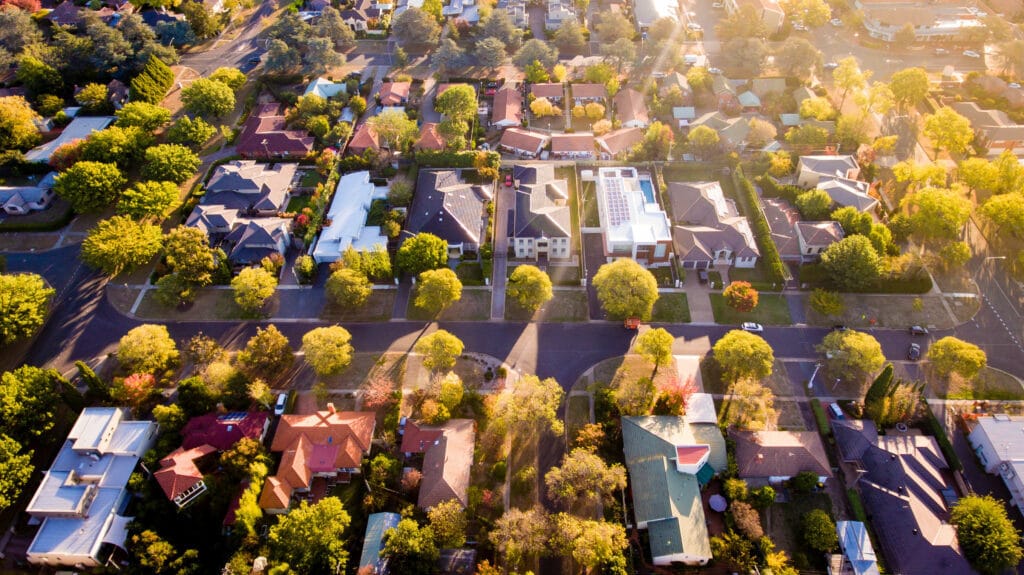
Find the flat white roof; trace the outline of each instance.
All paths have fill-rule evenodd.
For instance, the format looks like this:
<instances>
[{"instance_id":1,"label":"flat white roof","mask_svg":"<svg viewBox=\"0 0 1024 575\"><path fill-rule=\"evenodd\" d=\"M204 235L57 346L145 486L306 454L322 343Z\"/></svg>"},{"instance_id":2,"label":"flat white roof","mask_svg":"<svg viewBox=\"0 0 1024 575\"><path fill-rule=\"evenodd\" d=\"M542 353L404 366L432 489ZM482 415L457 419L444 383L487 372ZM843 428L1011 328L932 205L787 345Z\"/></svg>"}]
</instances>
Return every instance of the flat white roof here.
<instances>
[{"instance_id":1,"label":"flat white roof","mask_svg":"<svg viewBox=\"0 0 1024 575\"><path fill-rule=\"evenodd\" d=\"M333 82L323 77L319 77L310 82L303 95L315 94L326 99L334 97L342 93L346 93L346 84L343 82Z\"/></svg>"},{"instance_id":2,"label":"flat white roof","mask_svg":"<svg viewBox=\"0 0 1024 575\"><path fill-rule=\"evenodd\" d=\"M597 182L599 215L604 232L607 252L612 253L612 245L648 245L663 241L672 241L668 217L657 203L656 196L651 198L653 202L648 202L641 186L641 178L635 168L629 167L599 168ZM646 178L650 184L653 193L653 182Z\"/></svg>"},{"instance_id":3,"label":"flat white roof","mask_svg":"<svg viewBox=\"0 0 1024 575\"><path fill-rule=\"evenodd\" d=\"M95 498L90 507L89 516L83 519L74 519L50 517L44 520L26 553L29 560L48 557L55 563L58 556L62 559L61 564L74 564L91 557L95 557L113 523L125 490L109 488L98 490ZM124 538L112 542L124 548Z\"/></svg>"},{"instance_id":4,"label":"flat white roof","mask_svg":"<svg viewBox=\"0 0 1024 575\"><path fill-rule=\"evenodd\" d=\"M705 423L718 424L717 413L714 404L713 395L706 393L693 393L687 403L684 418L687 423Z\"/></svg>"},{"instance_id":5,"label":"flat white roof","mask_svg":"<svg viewBox=\"0 0 1024 575\"><path fill-rule=\"evenodd\" d=\"M991 417L982 417L977 420L977 424L981 428L991 444L995 449L1001 461L1019 461L1024 460L1024 417L999 414Z\"/></svg>"},{"instance_id":6,"label":"flat white roof","mask_svg":"<svg viewBox=\"0 0 1024 575\"><path fill-rule=\"evenodd\" d=\"M330 225L322 230L312 253L317 263L335 262L350 245L358 250L370 250L376 245L387 246L388 238L384 236L379 226L366 226L366 221L373 199L386 199L388 189L384 187L377 187L369 180L369 171L361 171L344 175L339 182L327 216L331 221Z\"/></svg>"},{"instance_id":7,"label":"flat white roof","mask_svg":"<svg viewBox=\"0 0 1024 575\"><path fill-rule=\"evenodd\" d=\"M114 121L117 117L109 116L85 117L78 116L74 118L64 129L56 139L36 147L25 153L26 160L32 162L48 162L53 152L63 144L78 139L83 139L89 136L92 132L102 130Z\"/></svg>"}]
</instances>

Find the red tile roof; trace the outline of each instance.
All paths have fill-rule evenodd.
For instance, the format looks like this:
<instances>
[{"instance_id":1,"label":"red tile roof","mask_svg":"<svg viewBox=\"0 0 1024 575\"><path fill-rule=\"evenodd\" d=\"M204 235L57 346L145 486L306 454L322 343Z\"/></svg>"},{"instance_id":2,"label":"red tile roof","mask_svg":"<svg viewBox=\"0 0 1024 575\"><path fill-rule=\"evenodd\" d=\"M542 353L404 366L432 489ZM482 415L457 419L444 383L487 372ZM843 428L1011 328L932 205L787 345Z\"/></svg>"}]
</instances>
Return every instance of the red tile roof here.
<instances>
[{"instance_id":1,"label":"red tile roof","mask_svg":"<svg viewBox=\"0 0 1024 575\"><path fill-rule=\"evenodd\" d=\"M203 480L203 475L195 464L195 460L218 451L213 446L205 445L186 450L180 447L160 461L161 468L153 475L170 501L172 500Z\"/></svg>"},{"instance_id":2,"label":"red tile roof","mask_svg":"<svg viewBox=\"0 0 1024 575\"><path fill-rule=\"evenodd\" d=\"M436 150L442 150L446 147L443 139L437 131L437 123L426 122L421 128L419 139L416 145L417 149Z\"/></svg>"},{"instance_id":3,"label":"red tile roof","mask_svg":"<svg viewBox=\"0 0 1024 575\"><path fill-rule=\"evenodd\" d=\"M531 85L531 93L537 98L564 98L565 93L564 86L560 83L538 83Z\"/></svg>"},{"instance_id":4,"label":"red tile roof","mask_svg":"<svg viewBox=\"0 0 1024 575\"><path fill-rule=\"evenodd\" d=\"M287 130L286 121L281 105L276 103L268 103L261 105L253 111L244 126L237 145L238 153L246 158L280 156L304 157L313 151L314 138L299 130Z\"/></svg>"},{"instance_id":5,"label":"red tile roof","mask_svg":"<svg viewBox=\"0 0 1024 575\"><path fill-rule=\"evenodd\" d=\"M603 151L613 156L623 152L627 152L642 141L644 133L641 128L631 127L633 128L624 128L610 132L597 138L597 142Z\"/></svg>"},{"instance_id":6,"label":"red tile roof","mask_svg":"<svg viewBox=\"0 0 1024 575\"><path fill-rule=\"evenodd\" d=\"M688 465L698 464L704 456L710 452L710 447L707 445L698 445L696 446L676 446L676 453L678 464Z\"/></svg>"},{"instance_id":7,"label":"red tile roof","mask_svg":"<svg viewBox=\"0 0 1024 575\"><path fill-rule=\"evenodd\" d=\"M392 106L404 103L408 99L410 92L411 82L386 82L382 84L379 94L380 100L380 104L384 106Z\"/></svg>"},{"instance_id":8,"label":"red tile roof","mask_svg":"<svg viewBox=\"0 0 1024 575\"><path fill-rule=\"evenodd\" d=\"M531 153L537 153L551 138L545 134L512 127L506 129L503 133L499 145L522 151L527 151Z\"/></svg>"},{"instance_id":9,"label":"red tile roof","mask_svg":"<svg viewBox=\"0 0 1024 575\"><path fill-rule=\"evenodd\" d=\"M375 132L371 128L368 122L364 122L357 127L355 132L348 144L347 150L355 154L361 154L368 149L372 149L376 151L380 151L380 147L379 140Z\"/></svg>"},{"instance_id":10,"label":"red tile roof","mask_svg":"<svg viewBox=\"0 0 1024 575\"><path fill-rule=\"evenodd\" d=\"M271 476L266 478L264 486L260 497L259 504L262 509L288 509L292 490L290 485L276 476Z\"/></svg>"},{"instance_id":11,"label":"red tile roof","mask_svg":"<svg viewBox=\"0 0 1024 575\"><path fill-rule=\"evenodd\" d=\"M574 152L581 153L594 153L594 137L592 133L565 134L553 134L551 138L551 149L552 153L561 153Z\"/></svg>"},{"instance_id":12,"label":"red tile roof","mask_svg":"<svg viewBox=\"0 0 1024 575\"><path fill-rule=\"evenodd\" d=\"M423 453L431 446L442 436L444 432L442 428L421 426L411 421L406 427L403 437L400 450L404 453Z\"/></svg>"},{"instance_id":13,"label":"red tile roof","mask_svg":"<svg viewBox=\"0 0 1024 575\"><path fill-rule=\"evenodd\" d=\"M492 118L492 123L512 121L516 124L520 124L522 120L522 105L523 101L520 92L511 84L506 84L495 94L494 98Z\"/></svg>"},{"instance_id":14,"label":"red tile roof","mask_svg":"<svg viewBox=\"0 0 1024 575\"><path fill-rule=\"evenodd\" d=\"M286 415L282 416L271 446L272 451L283 452L295 445L303 436L314 446L338 446L334 468L352 468L361 466L362 454L370 450L375 421L373 412L341 412L322 411L309 415Z\"/></svg>"},{"instance_id":15,"label":"red tile roof","mask_svg":"<svg viewBox=\"0 0 1024 575\"><path fill-rule=\"evenodd\" d=\"M241 412L225 414L211 413L190 419L182 430L182 448L189 449L203 445L210 445L221 451L227 450L243 438L261 440L269 416L268 412Z\"/></svg>"},{"instance_id":16,"label":"red tile roof","mask_svg":"<svg viewBox=\"0 0 1024 575\"><path fill-rule=\"evenodd\" d=\"M607 91L604 84L587 83L571 84L572 94L573 98L607 98Z\"/></svg>"},{"instance_id":17,"label":"red tile roof","mask_svg":"<svg viewBox=\"0 0 1024 575\"><path fill-rule=\"evenodd\" d=\"M646 124L649 120L648 110L642 94L630 88L626 88L618 92L614 98L614 102L616 109L616 114L622 123L637 121Z\"/></svg>"}]
</instances>

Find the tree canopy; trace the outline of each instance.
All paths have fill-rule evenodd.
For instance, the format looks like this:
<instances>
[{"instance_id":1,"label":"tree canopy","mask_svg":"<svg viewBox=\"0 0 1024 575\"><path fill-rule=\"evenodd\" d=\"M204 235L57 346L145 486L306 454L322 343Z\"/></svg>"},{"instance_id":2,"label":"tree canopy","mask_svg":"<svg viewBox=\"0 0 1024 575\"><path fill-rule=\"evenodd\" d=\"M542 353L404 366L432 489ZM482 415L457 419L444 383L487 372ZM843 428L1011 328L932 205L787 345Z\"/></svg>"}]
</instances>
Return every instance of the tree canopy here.
<instances>
[{"instance_id":1,"label":"tree canopy","mask_svg":"<svg viewBox=\"0 0 1024 575\"><path fill-rule=\"evenodd\" d=\"M463 285L453 270L446 268L424 271L419 276L419 281L416 288L416 296L414 302L417 307L436 315L461 298Z\"/></svg>"},{"instance_id":2,"label":"tree canopy","mask_svg":"<svg viewBox=\"0 0 1024 575\"><path fill-rule=\"evenodd\" d=\"M179 354L176 344L170 336L166 326L150 324L145 324L130 330L120 339L117 352L117 359L122 368L127 374L138 374L162 375L163 371L176 365L179 359Z\"/></svg>"},{"instance_id":3,"label":"tree canopy","mask_svg":"<svg viewBox=\"0 0 1024 575\"><path fill-rule=\"evenodd\" d=\"M0 345L8 345L31 336L42 326L46 319L55 290L48 285L40 275L28 273L21 274L0 274Z\"/></svg>"},{"instance_id":4,"label":"tree canopy","mask_svg":"<svg viewBox=\"0 0 1024 575\"><path fill-rule=\"evenodd\" d=\"M723 375L727 381L733 381L744 378L763 379L771 375L774 363L774 354L772 348L764 339L746 331L738 330L732 330L716 342L712 349L715 360L721 368Z\"/></svg>"},{"instance_id":5,"label":"tree canopy","mask_svg":"<svg viewBox=\"0 0 1024 575\"><path fill-rule=\"evenodd\" d=\"M159 253L162 243L162 232L159 226L149 223L137 222L126 216L114 216L105 220L101 220L94 228L90 230L82 244L81 255L82 261L110 276L115 276L125 271L130 271L149 262Z\"/></svg>"},{"instance_id":6,"label":"tree canopy","mask_svg":"<svg viewBox=\"0 0 1024 575\"><path fill-rule=\"evenodd\" d=\"M348 560L348 553L345 548L347 537L346 532L351 519L338 498L330 496L311 506L305 500L287 514L278 516L277 524L270 528L268 540L272 559L286 563L297 573L332 573L345 568Z\"/></svg>"},{"instance_id":7,"label":"tree canopy","mask_svg":"<svg viewBox=\"0 0 1024 575\"><path fill-rule=\"evenodd\" d=\"M882 263L879 255L869 239L862 235L853 235L844 238L838 242L831 244L821 255L821 264L834 287L842 291L856 291L863 290L873 285L880 275Z\"/></svg>"},{"instance_id":8,"label":"tree canopy","mask_svg":"<svg viewBox=\"0 0 1024 575\"><path fill-rule=\"evenodd\" d=\"M672 355L672 346L674 342L674 336L663 328L652 328L644 332L637 337L634 346L636 352L655 364L656 368L666 364L671 361Z\"/></svg>"},{"instance_id":9,"label":"tree canopy","mask_svg":"<svg viewBox=\"0 0 1024 575\"><path fill-rule=\"evenodd\" d=\"M392 20L392 32L402 46L421 46L432 47L437 45L441 32L441 27L433 16L418 8L411 7Z\"/></svg>"},{"instance_id":10,"label":"tree canopy","mask_svg":"<svg viewBox=\"0 0 1024 575\"><path fill-rule=\"evenodd\" d=\"M275 325L271 324L265 329L257 327L257 332L247 343L245 348L237 354L237 361L240 367L251 376L272 380L278 377L291 367L294 361L294 355L287 337L279 331Z\"/></svg>"},{"instance_id":11,"label":"tree canopy","mask_svg":"<svg viewBox=\"0 0 1024 575\"><path fill-rule=\"evenodd\" d=\"M306 333L302 339L302 348L305 353L305 360L319 376L335 375L343 370L351 363L353 351L351 343L351 334L345 329L338 326L316 328Z\"/></svg>"},{"instance_id":12,"label":"tree canopy","mask_svg":"<svg viewBox=\"0 0 1024 575\"><path fill-rule=\"evenodd\" d=\"M626 488L626 470L621 464L608 465L598 454L582 449L575 449L566 455L560 467L552 467L546 474L544 479L550 498L571 508L578 502L593 504L603 501L608 504L615 500L616 492Z\"/></svg>"},{"instance_id":13,"label":"tree canopy","mask_svg":"<svg viewBox=\"0 0 1024 575\"><path fill-rule=\"evenodd\" d=\"M27 445L53 428L56 411L60 401L58 391L67 381L55 370L41 368L25 365L14 370L2 373L0 377L0 434L8 436L20 443Z\"/></svg>"},{"instance_id":14,"label":"tree canopy","mask_svg":"<svg viewBox=\"0 0 1024 575\"><path fill-rule=\"evenodd\" d=\"M519 379L514 388L493 396L489 406L494 424L501 430L528 430L535 433L545 428L560 436L564 430L562 422L556 414L564 394L563 390L555 379L549 378L542 380L534 375L525 375Z\"/></svg>"},{"instance_id":15,"label":"tree canopy","mask_svg":"<svg viewBox=\"0 0 1024 575\"><path fill-rule=\"evenodd\" d=\"M950 512L950 523L956 528L958 541L968 561L982 573L997 574L1017 565L1024 556L1020 543L1020 534L1009 518L1003 503L989 495L968 495L960 499Z\"/></svg>"},{"instance_id":16,"label":"tree canopy","mask_svg":"<svg viewBox=\"0 0 1024 575\"><path fill-rule=\"evenodd\" d=\"M928 350L927 355L932 367L940 377L948 377L955 373L968 380L972 379L986 366L987 360L986 353L976 345L951 336L946 336L933 343Z\"/></svg>"},{"instance_id":17,"label":"tree canopy","mask_svg":"<svg viewBox=\"0 0 1024 575\"><path fill-rule=\"evenodd\" d=\"M866 383L866 379L882 368L885 358L879 343L875 338L866 333L853 330L833 331L826 335L817 350L825 355L825 364L830 375L854 383L863 394Z\"/></svg>"},{"instance_id":18,"label":"tree canopy","mask_svg":"<svg viewBox=\"0 0 1024 575\"><path fill-rule=\"evenodd\" d=\"M115 164L89 161L79 161L57 176L54 185L54 190L59 196L68 201L76 212L82 213L99 211L116 203L127 181Z\"/></svg>"},{"instance_id":19,"label":"tree canopy","mask_svg":"<svg viewBox=\"0 0 1024 575\"><path fill-rule=\"evenodd\" d=\"M638 317L645 320L650 318L653 307L658 298L658 290L657 281L652 273L632 259L624 258L601 266L594 277L593 282L603 309L610 316L616 318Z\"/></svg>"},{"instance_id":20,"label":"tree canopy","mask_svg":"<svg viewBox=\"0 0 1024 575\"><path fill-rule=\"evenodd\" d=\"M424 366L431 370L440 371L448 370L454 367L456 359L461 355L464 348L463 342L458 338L446 330L437 330L437 331L422 337L415 344L414 351L424 356L423 362Z\"/></svg>"},{"instance_id":21,"label":"tree canopy","mask_svg":"<svg viewBox=\"0 0 1024 575\"><path fill-rule=\"evenodd\" d=\"M258 313L268 299L274 295L278 282L276 277L264 268L260 267L247 267L231 280L231 286L234 292L234 300L238 306L248 313Z\"/></svg>"},{"instance_id":22,"label":"tree canopy","mask_svg":"<svg viewBox=\"0 0 1024 575\"><path fill-rule=\"evenodd\" d=\"M398 268L408 274L417 275L425 271L445 267L448 261L448 246L446 242L433 234L421 233L404 240L396 255L396 263Z\"/></svg>"},{"instance_id":23,"label":"tree canopy","mask_svg":"<svg viewBox=\"0 0 1024 575\"><path fill-rule=\"evenodd\" d=\"M534 312L553 297L552 284L549 275L534 265L521 265L516 267L510 275L507 287L507 294L517 301L522 308Z\"/></svg>"},{"instance_id":24,"label":"tree canopy","mask_svg":"<svg viewBox=\"0 0 1024 575\"><path fill-rule=\"evenodd\" d=\"M397 527L389 529L384 533L381 556L388 558L390 569L395 569L395 573L408 573L412 575L432 575L435 571L435 564L439 555L439 551L436 545L433 531L430 526L420 526L415 519L406 518L399 521Z\"/></svg>"},{"instance_id":25,"label":"tree canopy","mask_svg":"<svg viewBox=\"0 0 1024 575\"><path fill-rule=\"evenodd\" d=\"M326 294L330 303L344 308L357 308L366 303L372 293L372 284L363 273L355 269L345 267L332 272L327 281L325 287Z\"/></svg>"}]
</instances>

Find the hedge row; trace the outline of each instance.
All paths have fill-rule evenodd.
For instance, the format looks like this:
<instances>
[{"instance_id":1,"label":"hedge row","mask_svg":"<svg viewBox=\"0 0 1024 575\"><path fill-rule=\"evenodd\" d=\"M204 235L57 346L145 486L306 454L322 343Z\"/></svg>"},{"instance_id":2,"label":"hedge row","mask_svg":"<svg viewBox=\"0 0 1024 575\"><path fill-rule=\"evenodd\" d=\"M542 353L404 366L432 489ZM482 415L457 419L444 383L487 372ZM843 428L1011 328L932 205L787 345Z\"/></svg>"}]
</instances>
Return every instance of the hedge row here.
<instances>
[{"instance_id":1,"label":"hedge row","mask_svg":"<svg viewBox=\"0 0 1024 575\"><path fill-rule=\"evenodd\" d=\"M160 103L173 85L174 75L168 66L158 58L150 55L144 68L130 83L130 90L131 100L145 102L156 105Z\"/></svg>"},{"instance_id":2,"label":"hedge row","mask_svg":"<svg viewBox=\"0 0 1024 575\"><path fill-rule=\"evenodd\" d=\"M500 168L500 155L496 152L460 151L462 152L426 150L416 151L416 161L419 165L424 166L444 168L470 168L475 167L474 161L479 153L487 154L487 165L496 168Z\"/></svg>"},{"instance_id":3,"label":"hedge row","mask_svg":"<svg viewBox=\"0 0 1024 575\"><path fill-rule=\"evenodd\" d=\"M766 276L769 281L781 283L785 281L786 274L784 266L771 235L770 227L763 213L758 207L758 199L753 185L744 175L741 168L737 167L733 173L733 177L737 195L745 211L759 249Z\"/></svg>"},{"instance_id":4,"label":"hedge row","mask_svg":"<svg viewBox=\"0 0 1024 575\"><path fill-rule=\"evenodd\" d=\"M944 427L936 417L930 408L925 403L924 410L926 412L925 423L926 427L925 432L933 435L937 442L951 469L955 471L961 471L963 468L962 464L953 447Z\"/></svg>"},{"instance_id":5,"label":"hedge row","mask_svg":"<svg viewBox=\"0 0 1024 575\"><path fill-rule=\"evenodd\" d=\"M761 188L763 197L778 198L784 199L791 204L795 204L797 197L806 192L804 189L794 185L784 184L780 184L773 178L766 175L762 175L754 179Z\"/></svg>"},{"instance_id":6,"label":"hedge row","mask_svg":"<svg viewBox=\"0 0 1024 575\"><path fill-rule=\"evenodd\" d=\"M818 427L819 432L825 440L831 435L831 430L827 416L818 398L812 398L810 401L810 405Z\"/></svg>"}]
</instances>

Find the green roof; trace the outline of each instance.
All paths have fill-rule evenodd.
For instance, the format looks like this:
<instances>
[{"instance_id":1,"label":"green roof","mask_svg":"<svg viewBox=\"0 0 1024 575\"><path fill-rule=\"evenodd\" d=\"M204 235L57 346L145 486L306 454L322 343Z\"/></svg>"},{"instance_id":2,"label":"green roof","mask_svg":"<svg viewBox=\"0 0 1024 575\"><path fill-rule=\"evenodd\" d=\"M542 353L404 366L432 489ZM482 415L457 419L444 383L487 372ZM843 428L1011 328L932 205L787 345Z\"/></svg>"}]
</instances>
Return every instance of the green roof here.
<instances>
[{"instance_id":1,"label":"green roof","mask_svg":"<svg viewBox=\"0 0 1024 575\"><path fill-rule=\"evenodd\" d=\"M625 444L627 436L632 436L632 445L626 444L624 448L627 464L632 458L631 453L641 457L659 453L669 460L675 459L676 446L685 445L707 445L711 448L708 462L716 472L724 471L728 464L725 440L716 424L707 423L687 423L683 417L671 416L649 416L645 417L622 417L623 438Z\"/></svg>"},{"instance_id":2,"label":"green roof","mask_svg":"<svg viewBox=\"0 0 1024 575\"><path fill-rule=\"evenodd\" d=\"M702 487L708 484L713 477L715 473L714 469L710 465L706 463L697 471L696 477L699 483Z\"/></svg>"}]
</instances>

